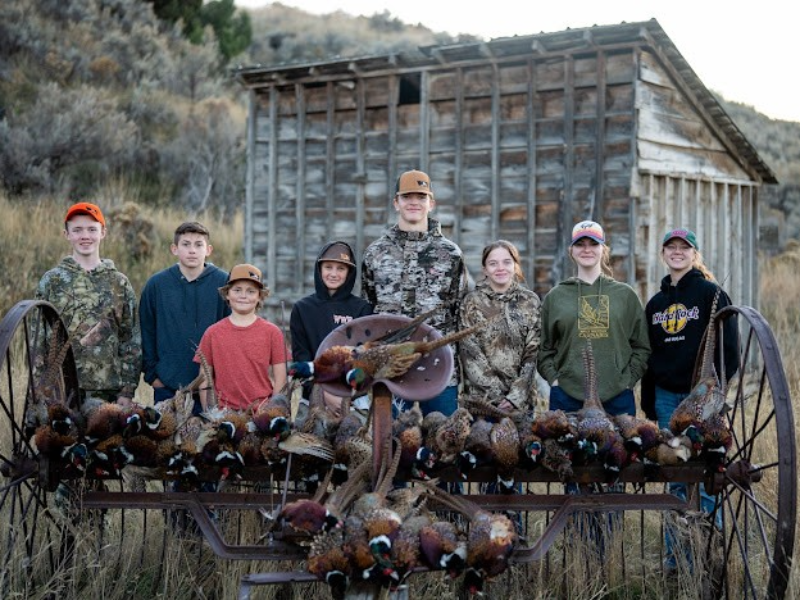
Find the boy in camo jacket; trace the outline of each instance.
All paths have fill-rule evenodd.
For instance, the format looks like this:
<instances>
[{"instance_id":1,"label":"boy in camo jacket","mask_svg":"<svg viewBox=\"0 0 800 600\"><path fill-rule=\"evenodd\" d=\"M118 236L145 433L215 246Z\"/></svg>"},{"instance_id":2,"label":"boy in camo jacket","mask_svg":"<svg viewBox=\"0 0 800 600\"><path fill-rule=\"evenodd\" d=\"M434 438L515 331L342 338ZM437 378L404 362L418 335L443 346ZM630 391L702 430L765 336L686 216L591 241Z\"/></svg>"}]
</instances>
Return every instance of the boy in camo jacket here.
<instances>
[{"instance_id":1,"label":"boy in camo jacket","mask_svg":"<svg viewBox=\"0 0 800 600\"><path fill-rule=\"evenodd\" d=\"M457 331L459 302L467 288L468 277L461 249L455 243L443 236L439 222L428 215L436 206L428 174L417 170L404 172L398 179L393 203L399 221L366 249L362 266L362 294L374 308L374 312L404 315L412 318L437 307L442 309L426 321L444 335ZM454 347L455 367L448 387L437 397L421 404L423 414L438 410L449 416L457 407L457 392L459 381L458 353Z\"/></svg>"},{"instance_id":2,"label":"boy in camo jacket","mask_svg":"<svg viewBox=\"0 0 800 600\"><path fill-rule=\"evenodd\" d=\"M57 308L71 336L82 398L93 397L127 406L131 404L139 379L141 360L141 338L136 312L136 297L128 278L116 269L112 260L100 258L100 245L106 234L105 220L99 206L85 202L80 202L70 207L66 213L64 235L72 247L71 255L63 258L59 265L45 273L38 285L36 297L48 301Z\"/></svg>"}]
</instances>

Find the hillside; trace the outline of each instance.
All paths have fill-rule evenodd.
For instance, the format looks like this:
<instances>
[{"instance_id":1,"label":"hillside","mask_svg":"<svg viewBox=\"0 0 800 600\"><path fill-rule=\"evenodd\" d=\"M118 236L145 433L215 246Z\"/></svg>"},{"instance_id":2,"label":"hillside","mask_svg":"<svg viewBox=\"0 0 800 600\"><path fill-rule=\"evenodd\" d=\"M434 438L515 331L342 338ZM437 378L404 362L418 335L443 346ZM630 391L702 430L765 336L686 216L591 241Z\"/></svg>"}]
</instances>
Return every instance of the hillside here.
<instances>
[{"instance_id":1,"label":"hillside","mask_svg":"<svg viewBox=\"0 0 800 600\"><path fill-rule=\"evenodd\" d=\"M229 76L230 67L276 64L403 51L418 46L476 41L478 37L455 37L403 22L386 12L359 18L340 12L319 16L276 3L250 11L253 38L248 49L226 64L210 29L197 46L183 38L179 27L159 21L145 0L8 0L0 4L0 185L11 199L47 195L66 199L101 197L106 204L119 204L126 200L157 206L176 206L192 214L212 207L224 217L237 210L243 198L245 152L244 147L246 108L241 87ZM771 120L750 107L720 98L722 104L782 182L761 192L791 237L800 237L800 124Z\"/></svg>"}]
</instances>

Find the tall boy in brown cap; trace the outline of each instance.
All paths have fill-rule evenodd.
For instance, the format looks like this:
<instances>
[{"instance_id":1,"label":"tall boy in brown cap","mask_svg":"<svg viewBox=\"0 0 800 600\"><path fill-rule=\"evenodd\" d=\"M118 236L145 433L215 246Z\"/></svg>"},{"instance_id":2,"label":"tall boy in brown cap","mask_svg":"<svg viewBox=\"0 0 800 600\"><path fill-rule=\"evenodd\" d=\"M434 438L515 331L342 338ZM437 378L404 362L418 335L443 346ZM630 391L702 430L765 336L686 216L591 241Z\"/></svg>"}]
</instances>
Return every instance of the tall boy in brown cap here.
<instances>
[{"instance_id":1,"label":"tall boy in brown cap","mask_svg":"<svg viewBox=\"0 0 800 600\"><path fill-rule=\"evenodd\" d=\"M258 403L272 396L274 390L283 388L286 383L288 354L281 331L277 326L256 314L269 292L263 281L261 271L252 264L238 264L229 273L227 284L218 290L232 310L231 314L208 328L202 337L195 361L199 363L204 359L211 368L219 406L236 410L245 410L256 407ZM200 397L204 410L208 410L208 394L203 390ZM202 387L208 387L208 382L204 381Z\"/></svg>"},{"instance_id":2,"label":"tall boy in brown cap","mask_svg":"<svg viewBox=\"0 0 800 600\"><path fill-rule=\"evenodd\" d=\"M59 265L45 273L38 284L36 296L53 304L59 311L70 334L78 371L80 390L83 398L92 397L129 406L139 382L141 354L141 341L136 311L136 297L128 278L116 269L112 260L100 258L100 245L106 234L106 221L99 206L86 202L81 202L69 207L65 217L64 235L72 248L71 255L63 258Z\"/></svg>"},{"instance_id":3,"label":"tall boy in brown cap","mask_svg":"<svg viewBox=\"0 0 800 600\"><path fill-rule=\"evenodd\" d=\"M327 335L337 327L352 320L373 313L372 306L365 300L352 294L356 279L356 266L352 249L346 242L336 241L323 246L317 258L314 274L315 292L295 302L291 312L290 325L293 361L313 361L318 348ZM341 399L324 392L325 405L336 414L340 410ZM306 409L313 383L303 386L303 396L298 413L301 420Z\"/></svg>"},{"instance_id":4,"label":"tall boy in brown cap","mask_svg":"<svg viewBox=\"0 0 800 600\"><path fill-rule=\"evenodd\" d=\"M427 321L444 335L457 330L458 304L467 287L467 273L460 248L453 242L443 236L439 222L429 216L436 206L430 179L426 173L416 170L404 172L398 179L393 204L398 218L396 223L366 249L362 269L362 294L373 306L376 313L400 314L412 318L435 308L441 309ZM437 397L421 404L423 412L440 411L449 416L457 407L457 388L459 381L458 355L454 348L455 367L448 387Z\"/></svg>"}]
</instances>

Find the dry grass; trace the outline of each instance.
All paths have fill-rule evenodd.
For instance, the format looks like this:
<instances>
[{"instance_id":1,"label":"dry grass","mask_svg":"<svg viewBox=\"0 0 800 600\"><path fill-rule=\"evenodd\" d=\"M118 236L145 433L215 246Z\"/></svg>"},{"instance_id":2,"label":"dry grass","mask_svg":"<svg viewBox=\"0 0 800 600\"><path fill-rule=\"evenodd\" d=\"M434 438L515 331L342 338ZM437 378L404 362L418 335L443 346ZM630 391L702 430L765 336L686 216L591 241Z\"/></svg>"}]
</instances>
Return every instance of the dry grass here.
<instances>
[{"instance_id":1,"label":"dry grass","mask_svg":"<svg viewBox=\"0 0 800 600\"><path fill-rule=\"evenodd\" d=\"M214 250L210 260L225 270L243 260L243 218L241 213L230 215L218 215L213 213L190 215L169 208L153 208L137 201L136 189L120 183L118 187L109 185L101 197L85 199L99 204L106 215L108 227L107 236L101 245L101 256L112 259L119 270L129 277L136 293L140 293L148 277L159 270L176 263L169 249L175 228L184 221L195 220L202 222L210 229ZM39 280L46 271L54 266L72 250L62 235L63 217L70 203L54 199L40 199L11 200L0 192L0 272L0 315L4 315L18 301L33 297Z\"/></svg>"}]
</instances>

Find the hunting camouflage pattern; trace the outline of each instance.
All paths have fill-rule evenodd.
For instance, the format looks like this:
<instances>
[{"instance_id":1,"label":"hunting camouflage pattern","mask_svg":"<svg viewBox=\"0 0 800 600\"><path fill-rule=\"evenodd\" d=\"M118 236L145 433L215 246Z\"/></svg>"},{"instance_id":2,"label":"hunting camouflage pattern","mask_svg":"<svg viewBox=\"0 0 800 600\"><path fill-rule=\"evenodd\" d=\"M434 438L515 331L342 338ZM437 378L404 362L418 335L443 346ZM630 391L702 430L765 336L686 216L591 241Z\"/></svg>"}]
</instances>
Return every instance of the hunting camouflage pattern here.
<instances>
[{"instance_id":1,"label":"hunting camouflage pattern","mask_svg":"<svg viewBox=\"0 0 800 600\"><path fill-rule=\"evenodd\" d=\"M467 285L467 274L460 248L453 242L443 236L439 222L430 218L427 232L412 232L400 230L395 224L366 249L362 264L362 295L373 305L375 313L395 314L413 317L438 307L442 309L426 321L444 335L456 331L458 326L458 305ZM457 350L453 348L456 367L449 385L457 385L459 368Z\"/></svg>"},{"instance_id":2,"label":"hunting camouflage pattern","mask_svg":"<svg viewBox=\"0 0 800 600\"><path fill-rule=\"evenodd\" d=\"M88 392L99 392L101 396L112 397L118 395L133 397L139 379L141 360L141 339L136 310L136 297L128 278L116 269L112 260L104 259L91 271L86 271L69 255L56 267L45 273L38 285L36 296L51 303L58 309L71 337L81 389Z\"/></svg>"},{"instance_id":3,"label":"hunting camouflage pattern","mask_svg":"<svg viewBox=\"0 0 800 600\"><path fill-rule=\"evenodd\" d=\"M505 292L495 292L485 279L478 283L475 290L467 295L462 303L460 316L462 327L485 324L477 333L462 340L460 344L460 356L469 393L481 397L486 396L494 405L506 398L519 409L535 409L537 397L535 380L537 359L541 335L541 302L537 294L515 282Z\"/></svg>"}]
</instances>

